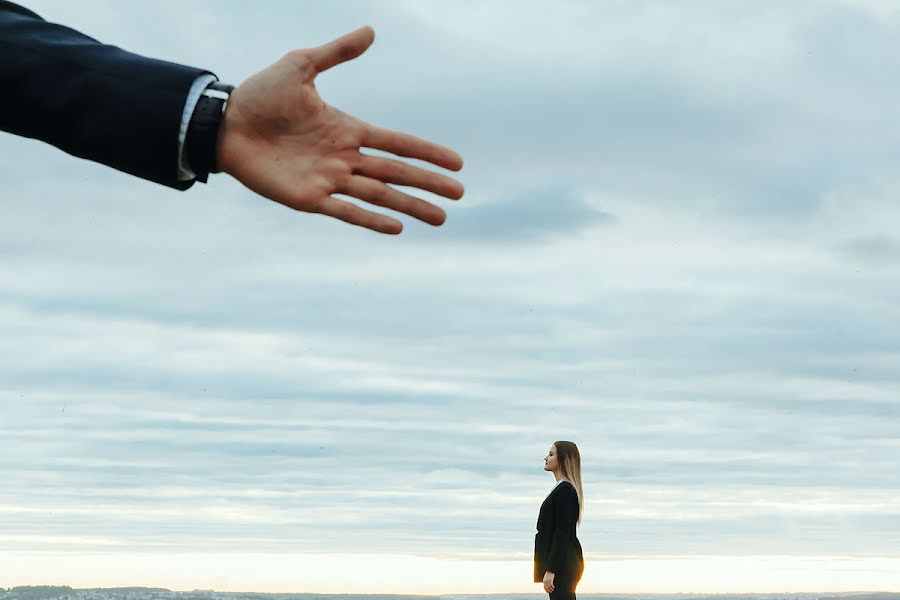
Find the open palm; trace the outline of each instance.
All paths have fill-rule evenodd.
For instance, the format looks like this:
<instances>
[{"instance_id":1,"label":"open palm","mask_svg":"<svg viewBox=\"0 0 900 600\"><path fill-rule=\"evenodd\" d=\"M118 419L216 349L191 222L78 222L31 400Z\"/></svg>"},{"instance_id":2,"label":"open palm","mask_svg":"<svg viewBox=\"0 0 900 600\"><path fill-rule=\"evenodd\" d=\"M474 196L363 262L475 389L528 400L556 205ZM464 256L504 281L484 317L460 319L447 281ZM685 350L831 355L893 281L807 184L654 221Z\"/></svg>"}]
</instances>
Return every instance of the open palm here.
<instances>
[{"instance_id":1,"label":"open palm","mask_svg":"<svg viewBox=\"0 0 900 600\"><path fill-rule=\"evenodd\" d=\"M259 194L297 210L323 214L383 233L398 234L403 228L399 220L332 196L341 194L406 214L433 225L441 225L446 217L442 209L426 201L398 190L388 184L411 186L453 199L462 198L463 186L453 178L394 159L364 154L359 150L364 147L381 150L403 157L419 159L453 171L461 170L462 158L452 150L414 136L376 127L330 106L320 98L314 84L316 75L334 66L357 57L369 47L374 39L374 30L364 27L320 47L293 51L269 67L246 80L231 93L221 129L217 153L219 167Z\"/></svg>"}]
</instances>

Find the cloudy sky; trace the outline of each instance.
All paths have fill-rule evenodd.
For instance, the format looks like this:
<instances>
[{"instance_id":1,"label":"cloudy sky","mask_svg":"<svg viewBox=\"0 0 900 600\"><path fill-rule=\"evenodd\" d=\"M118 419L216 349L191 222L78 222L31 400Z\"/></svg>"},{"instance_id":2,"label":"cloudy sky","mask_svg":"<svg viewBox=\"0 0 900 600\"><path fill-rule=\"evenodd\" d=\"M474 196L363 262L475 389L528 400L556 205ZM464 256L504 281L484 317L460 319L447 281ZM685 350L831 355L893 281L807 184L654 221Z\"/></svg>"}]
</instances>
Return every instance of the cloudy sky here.
<instances>
[{"instance_id":1,"label":"cloudy sky","mask_svg":"<svg viewBox=\"0 0 900 600\"><path fill-rule=\"evenodd\" d=\"M375 26L377 41L366 55L319 78L325 100L368 121L440 141L465 156L463 201L441 201L449 220L439 229L408 220L401 237L383 236L269 203L222 175L181 194L69 156L40 142L0 136L0 584L157 585L178 589L425 593L540 592L531 581L531 556L537 508L554 481L541 462L554 439L572 439L582 450L586 510L579 534L589 560L581 592L900 589L900 79L900 13L893 2L625 2L178 2L28 1L44 17L140 53L210 69L235 84L294 48L317 45L366 23Z\"/></svg>"}]
</instances>

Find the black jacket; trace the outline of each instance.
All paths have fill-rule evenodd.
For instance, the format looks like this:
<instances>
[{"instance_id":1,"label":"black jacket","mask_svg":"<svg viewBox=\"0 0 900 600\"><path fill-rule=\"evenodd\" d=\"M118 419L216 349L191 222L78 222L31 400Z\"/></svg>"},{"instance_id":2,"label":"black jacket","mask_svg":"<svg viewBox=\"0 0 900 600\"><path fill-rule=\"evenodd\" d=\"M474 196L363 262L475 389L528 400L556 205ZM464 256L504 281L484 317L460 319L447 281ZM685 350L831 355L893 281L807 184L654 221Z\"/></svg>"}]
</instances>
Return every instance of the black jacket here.
<instances>
[{"instance_id":1,"label":"black jacket","mask_svg":"<svg viewBox=\"0 0 900 600\"><path fill-rule=\"evenodd\" d=\"M576 536L576 530L579 513L579 503L576 490L570 482L566 481L558 484L543 502L541 506L537 523L537 533L535 537L534 564L534 582L542 582L545 571L549 571L555 574L557 582L564 580L574 583L580 580L584 567L582 548Z\"/></svg>"},{"instance_id":2,"label":"black jacket","mask_svg":"<svg viewBox=\"0 0 900 600\"><path fill-rule=\"evenodd\" d=\"M186 98L194 79L208 71L143 57L99 42L67 27L47 22L32 12L8 1L0 0L0 130L47 142L73 155L102 163L122 171L175 188L186 189L191 182L178 182L178 135Z\"/></svg>"}]
</instances>

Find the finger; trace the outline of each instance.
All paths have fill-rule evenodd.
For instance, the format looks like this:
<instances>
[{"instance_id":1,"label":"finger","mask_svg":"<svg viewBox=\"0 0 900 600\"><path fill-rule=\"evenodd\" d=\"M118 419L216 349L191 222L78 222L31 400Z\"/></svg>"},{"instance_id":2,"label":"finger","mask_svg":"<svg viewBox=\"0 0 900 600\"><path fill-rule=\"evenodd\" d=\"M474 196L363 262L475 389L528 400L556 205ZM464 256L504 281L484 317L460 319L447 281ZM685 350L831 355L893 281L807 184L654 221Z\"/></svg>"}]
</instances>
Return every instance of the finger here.
<instances>
[{"instance_id":1,"label":"finger","mask_svg":"<svg viewBox=\"0 0 900 600\"><path fill-rule=\"evenodd\" d=\"M392 159L364 155L353 172L367 177L389 183L419 188L452 199L460 199L464 192L463 186L457 181L449 177Z\"/></svg>"},{"instance_id":2,"label":"finger","mask_svg":"<svg viewBox=\"0 0 900 600\"><path fill-rule=\"evenodd\" d=\"M398 211L435 226L443 224L446 218L444 211L438 207L426 201L404 193L391 187L380 181L361 176L352 176L340 187L340 192L376 205Z\"/></svg>"},{"instance_id":3,"label":"finger","mask_svg":"<svg viewBox=\"0 0 900 600\"><path fill-rule=\"evenodd\" d=\"M382 233L396 235L402 231L402 223L393 218L363 209L349 202L328 197L320 205L318 212L336 218L345 222Z\"/></svg>"},{"instance_id":4,"label":"finger","mask_svg":"<svg viewBox=\"0 0 900 600\"><path fill-rule=\"evenodd\" d=\"M374 42L374 31L370 26L365 26L325 44L308 50L310 57L318 72L324 71L338 64L357 58Z\"/></svg>"},{"instance_id":5,"label":"finger","mask_svg":"<svg viewBox=\"0 0 900 600\"><path fill-rule=\"evenodd\" d=\"M362 146L386 151L399 156L423 160L456 172L462 168L463 160L459 154L448 148L411 135L373 126L369 126L364 135L362 142Z\"/></svg>"}]
</instances>

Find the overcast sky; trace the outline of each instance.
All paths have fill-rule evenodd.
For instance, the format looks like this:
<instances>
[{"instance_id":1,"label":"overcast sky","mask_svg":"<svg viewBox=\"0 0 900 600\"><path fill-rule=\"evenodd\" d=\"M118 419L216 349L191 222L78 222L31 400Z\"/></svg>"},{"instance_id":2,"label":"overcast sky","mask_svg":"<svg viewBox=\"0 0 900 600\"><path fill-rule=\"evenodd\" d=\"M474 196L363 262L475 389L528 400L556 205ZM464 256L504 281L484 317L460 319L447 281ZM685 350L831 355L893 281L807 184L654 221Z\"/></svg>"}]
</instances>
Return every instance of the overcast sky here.
<instances>
[{"instance_id":1,"label":"overcast sky","mask_svg":"<svg viewBox=\"0 0 900 600\"><path fill-rule=\"evenodd\" d=\"M180 193L74 158L39 142L0 135L0 584L138 585L268 591L449 593L531 591L531 557L537 508L554 481L541 461L554 439L571 439L581 447L586 508L579 534L589 562L580 592L900 589L900 23L894 2L522 2L132 2L26 2L43 16L135 52L210 69L226 82L238 83L293 48L317 45L366 23L375 27L376 43L364 56L319 78L325 101L364 119L442 142L465 156L463 201L442 201L448 222L438 229L406 219L401 237L387 237L267 202L221 174Z\"/></svg>"}]
</instances>

